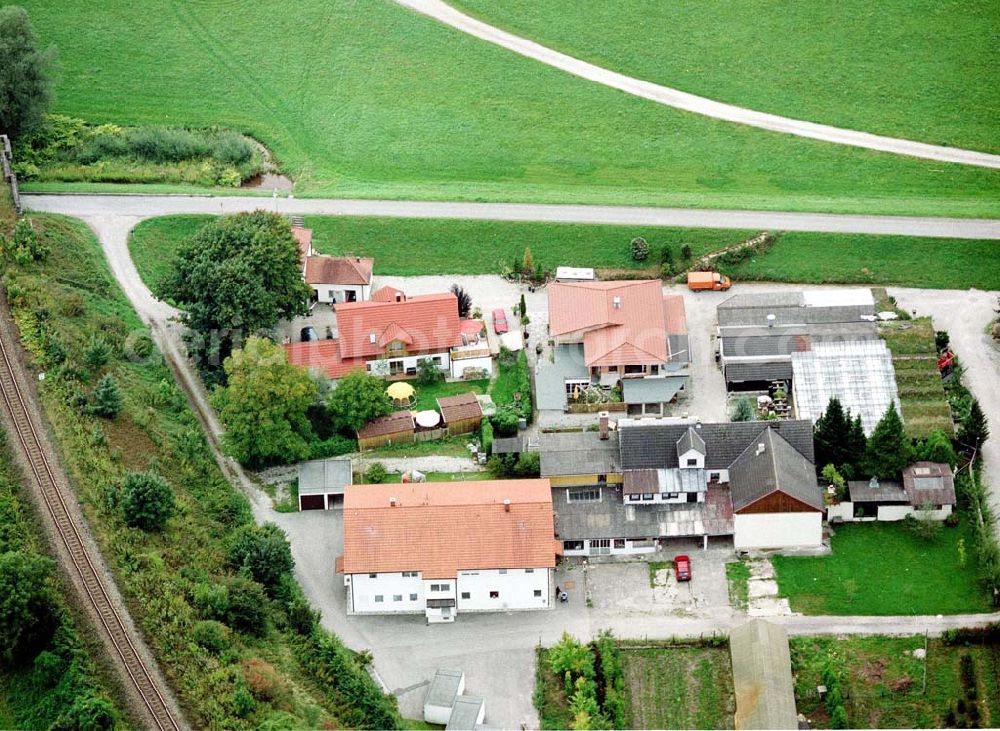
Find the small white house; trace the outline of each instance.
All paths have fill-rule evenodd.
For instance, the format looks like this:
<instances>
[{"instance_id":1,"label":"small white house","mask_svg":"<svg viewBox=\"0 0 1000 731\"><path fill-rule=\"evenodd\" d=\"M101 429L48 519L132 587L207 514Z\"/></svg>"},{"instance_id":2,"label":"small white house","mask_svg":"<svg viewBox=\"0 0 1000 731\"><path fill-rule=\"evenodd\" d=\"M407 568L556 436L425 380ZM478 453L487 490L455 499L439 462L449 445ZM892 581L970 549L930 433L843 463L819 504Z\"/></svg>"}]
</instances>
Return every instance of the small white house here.
<instances>
[{"instance_id":1,"label":"small white house","mask_svg":"<svg viewBox=\"0 0 1000 731\"><path fill-rule=\"evenodd\" d=\"M303 273L304 282L312 288L313 301L334 304L349 302L360 302L369 300L371 295L371 284L374 259L349 256L312 255L305 258Z\"/></svg>"},{"instance_id":2,"label":"small white house","mask_svg":"<svg viewBox=\"0 0 1000 731\"><path fill-rule=\"evenodd\" d=\"M953 474L949 465L929 462L918 462L906 468L902 474L903 482L881 481L874 477L867 481L848 481L848 500L829 506L827 512L829 521L858 522L889 522L902 520L911 515L917 515L928 520L944 520L952 513L956 500Z\"/></svg>"},{"instance_id":3,"label":"small white house","mask_svg":"<svg viewBox=\"0 0 1000 731\"><path fill-rule=\"evenodd\" d=\"M542 609L551 607L553 588L551 575L557 550L554 534L551 487L548 479L348 486L344 506L344 555L337 560L337 571L343 573L349 614L423 613L429 622L453 622L458 612Z\"/></svg>"}]
</instances>

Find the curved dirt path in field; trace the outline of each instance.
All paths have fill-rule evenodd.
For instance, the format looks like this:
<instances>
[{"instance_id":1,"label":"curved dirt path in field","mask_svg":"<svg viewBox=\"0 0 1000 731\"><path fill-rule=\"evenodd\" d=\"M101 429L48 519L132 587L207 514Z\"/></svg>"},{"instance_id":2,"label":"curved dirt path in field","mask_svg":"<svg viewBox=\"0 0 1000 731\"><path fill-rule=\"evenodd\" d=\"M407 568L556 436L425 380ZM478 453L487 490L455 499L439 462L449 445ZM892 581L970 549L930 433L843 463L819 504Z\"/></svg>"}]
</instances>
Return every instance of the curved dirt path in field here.
<instances>
[{"instance_id":1,"label":"curved dirt path in field","mask_svg":"<svg viewBox=\"0 0 1000 731\"><path fill-rule=\"evenodd\" d=\"M723 103L615 72L559 52L466 15L441 0L394 0L397 4L423 14L460 31L579 77L667 106L713 118L768 130L827 142L937 161L1000 169L1000 155L900 139L783 117Z\"/></svg>"}]
</instances>

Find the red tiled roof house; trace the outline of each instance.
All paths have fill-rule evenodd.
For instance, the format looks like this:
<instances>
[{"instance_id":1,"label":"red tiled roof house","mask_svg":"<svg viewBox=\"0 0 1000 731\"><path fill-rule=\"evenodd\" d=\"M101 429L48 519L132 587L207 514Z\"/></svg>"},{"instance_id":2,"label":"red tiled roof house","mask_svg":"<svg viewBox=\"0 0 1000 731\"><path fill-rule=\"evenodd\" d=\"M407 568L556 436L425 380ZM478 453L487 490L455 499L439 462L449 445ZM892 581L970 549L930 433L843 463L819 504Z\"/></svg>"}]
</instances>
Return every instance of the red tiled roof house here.
<instances>
[{"instance_id":1,"label":"red tiled roof house","mask_svg":"<svg viewBox=\"0 0 1000 731\"><path fill-rule=\"evenodd\" d=\"M344 574L348 611L356 614L423 613L430 622L451 622L459 612L542 609L552 607L553 592L552 573L558 548L554 535L551 489L548 479L377 485L353 485L346 488L343 516L344 554L337 561L337 571Z\"/></svg>"},{"instance_id":2,"label":"red tiled roof house","mask_svg":"<svg viewBox=\"0 0 1000 731\"><path fill-rule=\"evenodd\" d=\"M471 362L488 374L492 371L489 350L485 343L475 342L465 331L459 318L457 297L451 292L408 297L398 290L391 289L386 296L380 296L381 290L369 301L338 304L336 310L339 335L337 340L286 344L289 362L323 371L330 378L339 378L352 369L361 367L376 375L401 378L416 375L419 361L431 359L438 368L459 378Z\"/></svg>"},{"instance_id":3,"label":"red tiled roof house","mask_svg":"<svg viewBox=\"0 0 1000 731\"><path fill-rule=\"evenodd\" d=\"M292 232L298 243L303 267L303 279L312 290L312 301L335 304L346 302L367 301L371 295L371 284L373 268L373 259L353 256L335 256L316 254L312 244L312 230L293 225Z\"/></svg>"}]
</instances>

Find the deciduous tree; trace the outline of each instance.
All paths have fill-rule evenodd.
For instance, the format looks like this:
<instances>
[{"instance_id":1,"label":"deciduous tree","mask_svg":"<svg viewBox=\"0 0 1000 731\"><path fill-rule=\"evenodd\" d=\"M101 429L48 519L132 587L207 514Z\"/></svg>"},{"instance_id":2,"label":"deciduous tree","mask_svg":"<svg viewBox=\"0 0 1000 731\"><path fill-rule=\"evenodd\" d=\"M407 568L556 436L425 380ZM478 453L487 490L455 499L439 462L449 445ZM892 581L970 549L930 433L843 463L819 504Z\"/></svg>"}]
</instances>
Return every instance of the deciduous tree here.
<instances>
[{"instance_id":1,"label":"deciduous tree","mask_svg":"<svg viewBox=\"0 0 1000 731\"><path fill-rule=\"evenodd\" d=\"M262 526L252 524L244 526L237 531L229 546L228 561L233 568L247 571L253 579L268 589L274 589L278 584L282 576L291 572L294 565L289 543L282 529L273 523L267 523Z\"/></svg>"},{"instance_id":2,"label":"deciduous tree","mask_svg":"<svg viewBox=\"0 0 1000 731\"><path fill-rule=\"evenodd\" d=\"M53 98L56 66L56 51L53 45L43 50L39 48L39 41L25 10L17 6L0 7L0 132L8 134L12 138L39 125Z\"/></svg>"},{"instance_id":3,"label":"deciduous tree","mask_svg":"<svg viewBox=\"0 0 1000 731\"><path fill-rule=\"evenodd\" d=\"M347 374L338 381L337 386L327 401L328 408L338 429L353 437L356 431L375 418L391 413L393 408L390 398L386 394L386 382L359 369Z\"/></svg>"},{"instance_id":4,"label":"deciduous tree","mask_svg":"<svg viewBox=\"0 0 1000 731\"><path fill-rule=\"evenodd\" d=\"M243 348L234 351L224 364L228 385L217 390L215 397L222 421L226 428L223 440L225 451L241 463L254 466L297 461L307 457L312 432L307 413L308 407L316 401L318 390L315 382L305 369L289 364L283 349L269 340L252 336Z\"/></svg>"},{"instance_id":5,"label":"deciduous tree","mask_svg":"<svg viewBox=\"0 0 1000 731\"><path fill-rule=\"evenodd\" d=\"M0 662L8 666L21 657L34 657L21 652L26 648L35 646L35 653L52 632L54 625L51 604L53 595L51 587L52 561L37 554L17 551L0 554Z\"/></svg>"},{"instance_id":6,"label":"deciduous tree","mask_svg":"<svg viewBox=\"0 0 1000 731\"><path fill-rule=\"evenodd\" d=\"M239 346L244 337L272 329L279 320L306 313L310 289L302 282L300 252L287 220L276 214L257 211L222 217L208 224L182 245L175 260L172 272L159 293L172 298L185 308L184 321L192 330L188 348L206 372L218 377L218 368L233 349Z\"/></svg>"}]
</instances>

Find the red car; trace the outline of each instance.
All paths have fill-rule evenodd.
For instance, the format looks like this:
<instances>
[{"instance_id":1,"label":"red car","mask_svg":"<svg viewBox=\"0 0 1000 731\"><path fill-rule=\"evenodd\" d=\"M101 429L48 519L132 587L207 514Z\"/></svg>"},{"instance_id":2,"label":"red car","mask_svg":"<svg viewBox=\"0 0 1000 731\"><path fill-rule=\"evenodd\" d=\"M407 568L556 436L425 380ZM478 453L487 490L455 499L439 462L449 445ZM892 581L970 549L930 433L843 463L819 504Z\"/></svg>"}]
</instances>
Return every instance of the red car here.
<instances>
[{"instance_id":1,"label":"red car","mask_svg":"<svg viewBox=\"0 0 1000 731\"><path fill-rule=\"evenodd\" d=\"M506 333L509 331L509 326L503 309L495 309L492 314L494 331L498 335Z\"/></svg>"},{"instance_id":2,"label":"red car","mask_svg":"<svg viewBox=\"0 0 1000 731\"><path fill-rule=\"evenodd\" d=\"M674 558L674 565L676 576L678 582L691 580L691 570L689 557L686 555L679 555Z\"/></svg>"}]
</instances>

